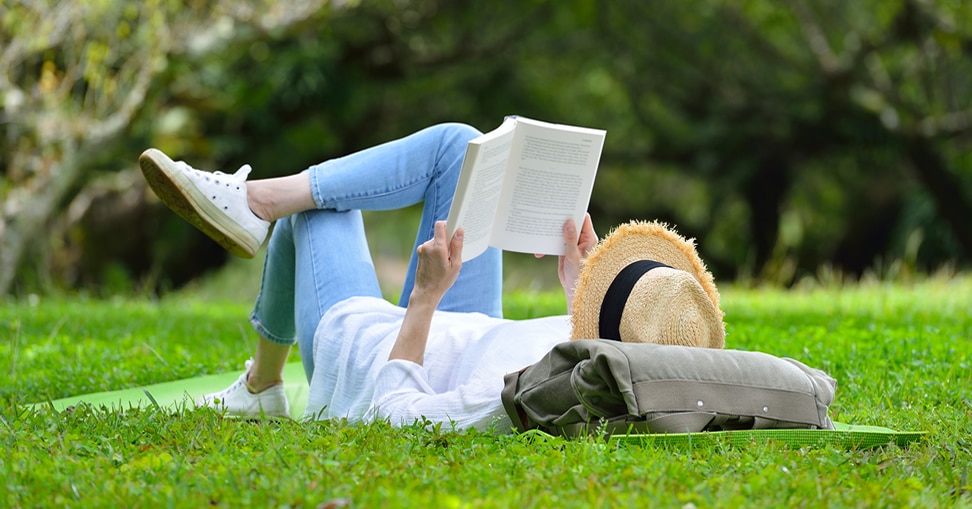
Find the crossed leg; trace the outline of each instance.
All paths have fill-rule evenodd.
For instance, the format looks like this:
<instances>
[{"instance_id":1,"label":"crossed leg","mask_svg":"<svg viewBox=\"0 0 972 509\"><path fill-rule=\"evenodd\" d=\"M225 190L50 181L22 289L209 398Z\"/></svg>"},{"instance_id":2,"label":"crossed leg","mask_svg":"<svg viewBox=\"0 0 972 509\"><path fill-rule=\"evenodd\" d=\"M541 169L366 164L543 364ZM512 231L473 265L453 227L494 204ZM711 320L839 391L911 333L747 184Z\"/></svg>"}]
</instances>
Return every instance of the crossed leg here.
<instances>
[{"instance_id":1,"label":"crossed leg","mask_svg":"<svg viewBox=\"0 0 972 509\"><path fill-rule=\"evenodd\" d=\"M260 335L253 363L234 386L203 402L210 405L215 397L232 413L251 415L265 412L267 405L257 399L254 405L234 411L230 406L228 391L259 395L281 385L283 368L293 344L298 343L308 380L313 372L313 339L318 321L331 305L354 295L381 296L361 222L360 210L393 210L423 202L423 211L415 241L415 248L433 235L434 222L447 217L467 141L480 133L461 124L444 124L341 158L327 161L298 174L277 178L245 182L245 172L238 180L241 186L225 184L231 176L220 175L220 187L207 186L209 174L172 161L159 152L146 151L141 160L143 173L161 199L175 194L177 205L199 206L183 187L196 186L200 192L195 194L220 205L234 201L223 197L228 193L242 193L241 205L228 209L226 214L260 225L277 221L269 243L260 292L250 320ZM493 316L501 316L502 272L501 252L492 250L465 264L457 282L441 302L440 309L481 312ZM226 219L209 217L194 208L187 213L167 201L168 205L208 233L207 222ZM413 250L399 305L408 305L417 259ZM181 172L188 174L178 186L167 175ZM210 234L233 251L234 243Z\"/></svg>"}]
</instances>

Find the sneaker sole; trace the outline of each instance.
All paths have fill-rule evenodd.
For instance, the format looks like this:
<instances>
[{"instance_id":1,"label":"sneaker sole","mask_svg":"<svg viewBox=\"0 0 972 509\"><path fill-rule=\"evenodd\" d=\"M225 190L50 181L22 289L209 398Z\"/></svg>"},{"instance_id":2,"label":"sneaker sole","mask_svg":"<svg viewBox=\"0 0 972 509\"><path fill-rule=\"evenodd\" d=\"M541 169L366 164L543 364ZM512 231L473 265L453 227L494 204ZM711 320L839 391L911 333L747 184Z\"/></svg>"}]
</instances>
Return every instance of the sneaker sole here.
<instances>
[{"instance_id":1,"label":"sneaker sole","mask_svg":"<svg viewBox=\"0 0 972 509\"><path fill-rule=\"evenodd\" d=\"M260 246L259 242L208 200L182 171L174 166L171 160L159 150L147 149L138 159L144 178L161 201L177 214L233 254L243 258L253 258Z\"/></svg>"},{"instance_id":2,"label":"sneaker sole","mask_svg":"<svg viewBox=\"0 0 972 509\"><path fill-rule=\"evenodd\" d=\"M204 399L200 399L195 402L196 408L208 408L220 413L225 417L246 420L258 420L265 419L272 420L283 419L292 420L289 405L285 405L285 408L279 410L274 412L267 412L261 408L261 413L246 412L238 410L232 410L220 404L216 404L208 402Z\"/></svg>"},{"instance_id":3,"label":"sneaker sole","mask_svg":"<svg viewBox=\"0 0 972 509\"><path fill-rule=\"evenodd\" d=\"M237 412L231 412L218 407L209 407L217 412L221 412L224 418L237 419L247 421L255 421L268 420L272 421L293 420L293 418L289 414L279 414L273 413L271 414L265 413L257 415Z\"/></svg>"}]
</instances>

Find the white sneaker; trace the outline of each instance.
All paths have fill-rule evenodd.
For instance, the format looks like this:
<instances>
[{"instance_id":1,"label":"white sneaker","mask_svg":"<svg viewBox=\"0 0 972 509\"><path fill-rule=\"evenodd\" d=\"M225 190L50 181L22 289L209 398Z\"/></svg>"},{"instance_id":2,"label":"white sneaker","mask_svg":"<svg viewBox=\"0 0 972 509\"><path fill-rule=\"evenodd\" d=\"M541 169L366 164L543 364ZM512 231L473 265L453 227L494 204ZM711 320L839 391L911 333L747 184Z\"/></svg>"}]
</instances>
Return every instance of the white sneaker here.
<instances>
[{"instance_id":1,"label":"white sneaker","mask_svg":"<svg viewBox=\"0 0 972 509\"><path fill-rule=\"evenodd\" d=\"M196 405L200 407L210 407L220 411L224 411L228 415L250 418L273 417L290 417L289 405L283 384L272 386L259 393L251 393L247 385L247 376L253 360L248 360L245 365L247 370L229 387L219 392L205 395L197 399Z\"/></svg>"},{"instance_id":2,"label":"white sneaker","mask_svg":"<svg viewBox=\"0 0 972 509\"><path fill-rule=\"evenodd\" d=\"M198 170L181 161L174 161L157 149L148 149L140 155L139 162L145 179L162 202L179 215L235 255L246 258L253 258L267 235L270 223L261 219L252 212L247 201L246 179L251 170L250 165L244 165L233 175L217 172L207 172Z\"/></svg>"}]
</instances>

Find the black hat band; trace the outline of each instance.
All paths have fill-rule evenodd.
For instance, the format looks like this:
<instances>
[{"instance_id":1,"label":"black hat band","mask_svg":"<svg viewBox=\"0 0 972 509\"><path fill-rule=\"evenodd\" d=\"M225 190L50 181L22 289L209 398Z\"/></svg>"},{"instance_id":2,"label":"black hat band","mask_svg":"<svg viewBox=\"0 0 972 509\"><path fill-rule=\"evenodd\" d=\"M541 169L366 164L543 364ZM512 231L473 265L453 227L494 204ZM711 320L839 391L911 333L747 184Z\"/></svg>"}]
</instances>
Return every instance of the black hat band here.
<instances>
[{"instance_id":1,"label":"black hat band","mask_svg":"<svg viewBox=\"0 0 972 509\"><path fill-rule=\"evenodd\" d=\"M631 263L622 269L613 280L606 293L601 305L599 317L599 338L621 341L620 332L620 323L624 307L635 285L645 273L655 268L664 267L672 268L670 266L656 261L648 260L640 260Z\"/></svg>"}]
</instances>

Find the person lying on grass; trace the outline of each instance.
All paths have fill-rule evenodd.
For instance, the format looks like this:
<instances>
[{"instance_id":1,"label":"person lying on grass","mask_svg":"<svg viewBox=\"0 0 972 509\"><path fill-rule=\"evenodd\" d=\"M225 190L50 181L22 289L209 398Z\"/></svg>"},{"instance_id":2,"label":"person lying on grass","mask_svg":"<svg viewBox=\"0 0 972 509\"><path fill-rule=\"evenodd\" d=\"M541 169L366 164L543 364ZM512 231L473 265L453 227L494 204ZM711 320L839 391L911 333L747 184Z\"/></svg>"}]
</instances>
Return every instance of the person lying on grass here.
<instances>
[{"instance_id":1,"label":"person lying on grass","mask_svg":"<svg viewBox=\"0 0 972 509\"><path fill-rule=\"evenodd\" d=\"M513 426L500 401L504 375L535 363L557 343L570 339L605 337L621 340L723 348L725 336L717 289L691 243L660 223L635 222L622 226L599 244L589 214L580 227L567 220L562 231L567 253L559 258L558 271L571 315L516 321L502 319L502 253L496 248L462 264L463 232L446 239L445 225L468 141L481 133L465 124L444 124L283 177L248 181L248 164L232 175L198 170L155 149L148 149L138 159L146 180L162 202L237 256L253 257L276 220L268 245L261 286L249 320L260 336L256 351L240 378L226 390L201 397L196 403L243 417L289 416L289 405L282 387L282 374L290 349L297 343L310 388L305 418L347 418L352 421L387 419L394 425L410 424L419 419L504 431ZM361 210L395 210L422 202L423 209L399 305L383 300L365 235Z\"/></svg>"}]
</instances>

